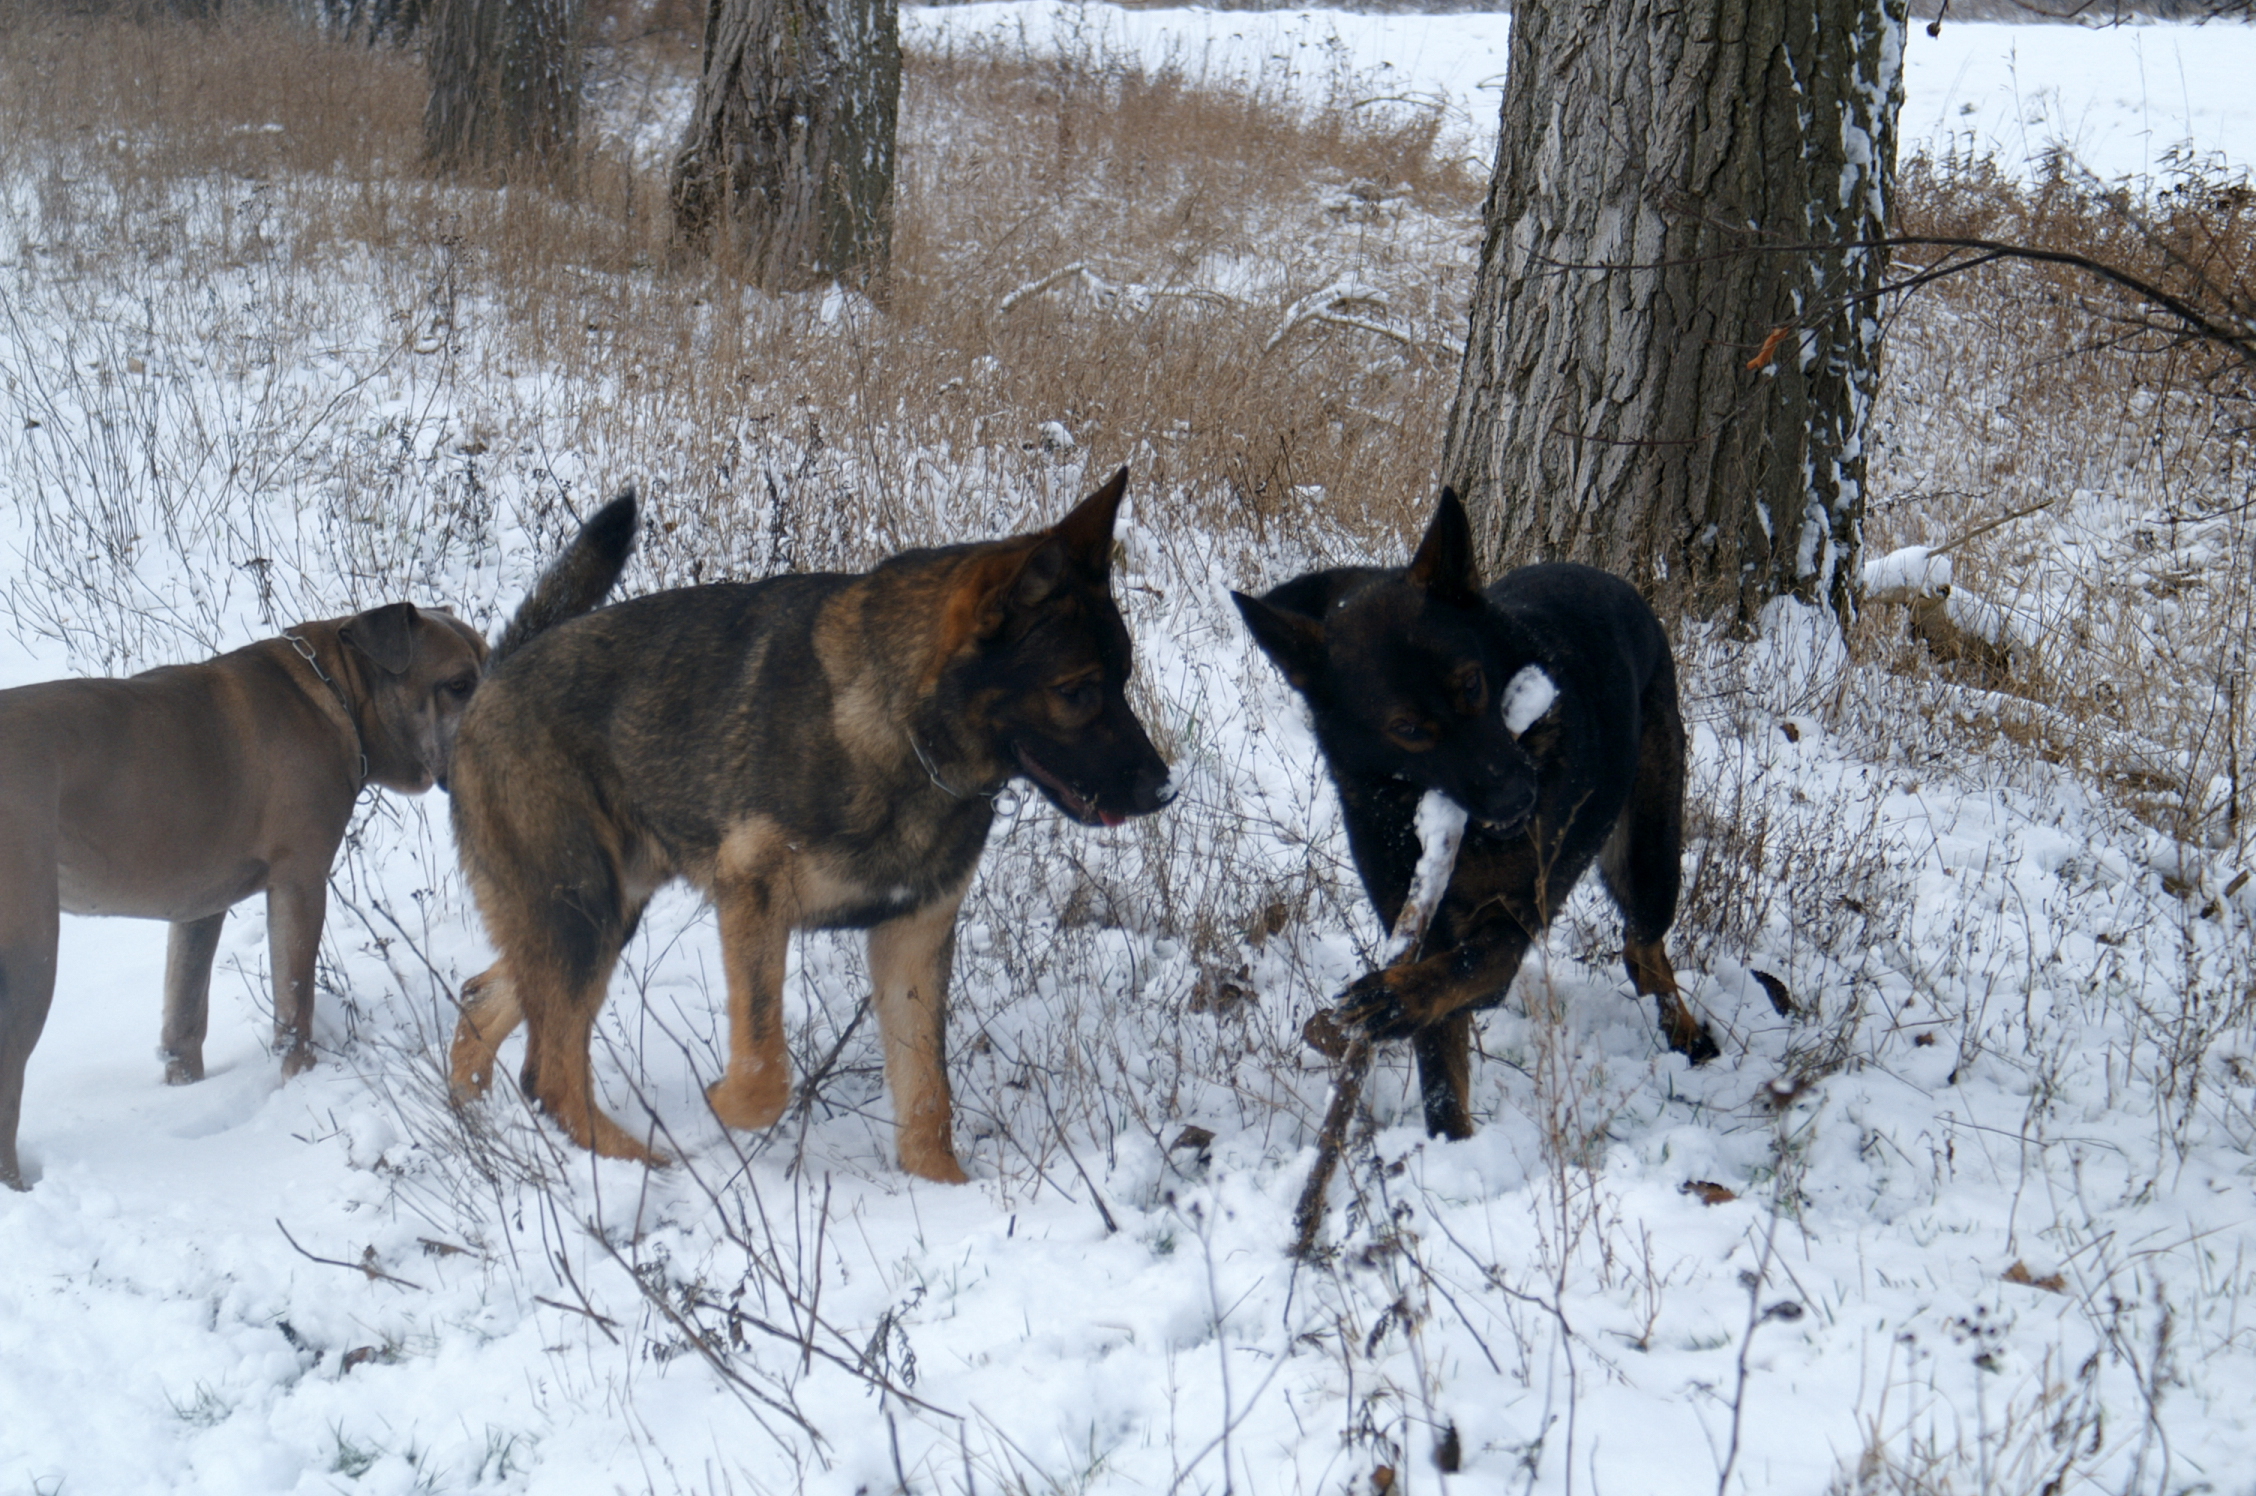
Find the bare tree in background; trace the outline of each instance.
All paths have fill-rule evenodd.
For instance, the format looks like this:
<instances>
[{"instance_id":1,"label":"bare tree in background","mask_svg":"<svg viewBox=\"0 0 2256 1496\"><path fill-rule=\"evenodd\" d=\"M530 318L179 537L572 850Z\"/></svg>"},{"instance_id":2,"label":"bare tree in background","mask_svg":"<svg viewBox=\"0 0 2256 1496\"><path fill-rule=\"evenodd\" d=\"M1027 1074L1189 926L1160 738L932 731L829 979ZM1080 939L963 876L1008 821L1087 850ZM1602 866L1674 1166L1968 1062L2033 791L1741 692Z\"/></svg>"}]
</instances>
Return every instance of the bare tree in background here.
<instances>
[{"instance_id":1,"label":"bare tree in background","mask_svg":"<svg viewBox=\"0 0 2256 1496\"><path fill-rule=\"evenodd\" d=\"M1867 295L1882 282L1901 92L1906 0L1694 0L1681 8L1645 0L1523 0L1515 9L1499 145L1465 362L1446 444L1442 478L1467 498L1487 564L1575 558L1686 596L1698 609L1750 615L1769 597L1790 593L1850 612L1864 501L1865 424L1879 376L1880 324Z\"/></svg>"},{"instance_id":2,"label":"bare tree in background","mask_svg":"<svg viewBox=\"0 0 2256 1496\"><path fill-rule=\"evenodd\" d=\"M795 289L831 280L867 287L884 272L890 254L896 129L901 72L897 0L708 0L703 66L694 116L672 166L671 201L677 232L685 244L735 260L759 285L772 290Z\"/></svg>"},{"instance_id":3,"label":"bare tree in background","mask_svg":"<svg viewBox=\"0 0 2256 1496\"><path fill-rule=\"evenodd\" d=\"M385 43L404 46L413 39L431 5L425 0L321 0L321 13L325 22L332 30L349 36L364 37L370 45Z\"/></svg>"},{"instance_id":4,"label":"bare tree in background","mask_svg":"<svg viewBox=\"0 0 2256 1496\"><path fill-rule=\"evenodd\" d=\"M530 166L550 174L569 164L576 144L582 89L584 0L432 0L424 8L427 64L431 87L424 123L426 157L442 170Z\"/></svg>"}]
</instances>

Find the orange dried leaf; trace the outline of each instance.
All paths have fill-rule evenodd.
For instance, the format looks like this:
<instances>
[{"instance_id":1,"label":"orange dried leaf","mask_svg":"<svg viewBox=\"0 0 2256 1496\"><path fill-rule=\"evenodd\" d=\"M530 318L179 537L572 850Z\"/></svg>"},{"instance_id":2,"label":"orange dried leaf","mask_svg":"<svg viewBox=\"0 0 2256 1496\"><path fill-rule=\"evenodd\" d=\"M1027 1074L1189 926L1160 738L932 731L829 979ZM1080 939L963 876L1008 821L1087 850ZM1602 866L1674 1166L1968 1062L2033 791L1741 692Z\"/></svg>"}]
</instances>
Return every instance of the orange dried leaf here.
<instances>
[{"instance_id":1,"label":"orange dried leaf","mask_svg":"<svg viewBox=\"0 0 2256 1496\"><path fill-rule=\"evenodd\" d=\"M2040 1277L2033 1275L2023 1261L2017 1259L2000 1275L2003 1281L2020 1285L2035 1287L2048 1292L2066 1293L2065 1277L2057 1272Z\"/></svg>"}]
</instances>

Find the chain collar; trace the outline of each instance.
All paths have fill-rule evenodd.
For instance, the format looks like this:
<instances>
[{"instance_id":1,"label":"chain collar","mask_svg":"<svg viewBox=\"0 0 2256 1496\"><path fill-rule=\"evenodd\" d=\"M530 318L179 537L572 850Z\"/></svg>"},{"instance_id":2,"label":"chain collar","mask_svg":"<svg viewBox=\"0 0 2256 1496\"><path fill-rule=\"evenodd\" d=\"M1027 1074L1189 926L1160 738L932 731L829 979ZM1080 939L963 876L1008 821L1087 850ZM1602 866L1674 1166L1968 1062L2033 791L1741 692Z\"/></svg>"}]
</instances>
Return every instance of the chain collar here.
<instances>
[{"instance_id":1,"label":"chain collar","mask_svg":"<svg viewBox=\"0 0 2256 1496\"><path fill-rule=\"evenodd\" d=\"M983 792L966 792L957 789L942 779L934 762L918 740L913 729L906 729L906 736L919 765L924 769L932 783L951 798L960 800L968 798L973 794L992 801L996 795Z\"/></svg>"},{"instance_id":2,"label":"chain collar","mask_svg":"<svg viewBox=\"0 0 2256 1496\"><path fill-rule=\"evenodd\" d=\"M993 792L959 790L942 778L935 763L916 737L913 729L906 729L906 735L914 756L933 784L952 799L980 798L989 801L995 811L1007 817L1015 814L1019 804L1017 796L1008 794L1008 780L1004 786Z\"/></svg>"},{"instance_id":3,"label":"chain collar","mask_svg":"<svg viewBox=\"0 0 2256 1496\"><path fill-rule=\"evenodd\" d=\"M320 681L329 689L353 731L359 758L359 782L356 786L356 797L369 781L369 763L364 739L358 720L341 688L322 668L312 647L298 634L285 630L282 636L309 666Z\"/></svg>"}]
</instances>

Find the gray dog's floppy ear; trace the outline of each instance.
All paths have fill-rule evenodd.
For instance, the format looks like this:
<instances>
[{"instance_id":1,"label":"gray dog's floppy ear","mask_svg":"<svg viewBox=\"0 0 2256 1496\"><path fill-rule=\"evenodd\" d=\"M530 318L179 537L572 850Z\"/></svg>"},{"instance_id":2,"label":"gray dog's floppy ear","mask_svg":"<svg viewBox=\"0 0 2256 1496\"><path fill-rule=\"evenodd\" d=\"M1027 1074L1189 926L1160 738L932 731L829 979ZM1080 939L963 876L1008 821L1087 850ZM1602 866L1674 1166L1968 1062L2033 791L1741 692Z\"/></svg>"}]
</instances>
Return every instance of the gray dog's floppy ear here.
<instances>
[{"instance_id":1,"label":"gray dog's floppy ear","mask_svg":"<svg viewBox=\"0 0 2256 1496\"><path fill-rule=\"evenodd\" d=\"M1234 591L1230 594L1254 639L1286 675L1295 688L1305 690L1321 672L1328 658L1328 646L1321 621L1302 614L1276 607L1259 598Z\"/></svg>"},{"instance_id":2,"label":"gray dog's floppy ear","mask_svg":"<svg viewBox=\"0 0 2256 1496\"><path fill-rule=\"evenodd\" d=\"M419 622L418 610L410 603L400 602L365 611L344 622L338 629L339 639L358 650L390 675L404 674L411 664L415 653L415 632Z\"/></svg>"},{"instance_id":3,"label":"gray dog's floppy ear","mask_svg":"<svg viewBox=\"0 0 2256 1496\"><path fill-rule=\"evenodd\" d=\"M1468 605L1478 604L1480 584L1468 516L1454 491L1444 487L1434 516L1409 566L1407 581L1441 600Z\"/></svg>"}]
</instances>

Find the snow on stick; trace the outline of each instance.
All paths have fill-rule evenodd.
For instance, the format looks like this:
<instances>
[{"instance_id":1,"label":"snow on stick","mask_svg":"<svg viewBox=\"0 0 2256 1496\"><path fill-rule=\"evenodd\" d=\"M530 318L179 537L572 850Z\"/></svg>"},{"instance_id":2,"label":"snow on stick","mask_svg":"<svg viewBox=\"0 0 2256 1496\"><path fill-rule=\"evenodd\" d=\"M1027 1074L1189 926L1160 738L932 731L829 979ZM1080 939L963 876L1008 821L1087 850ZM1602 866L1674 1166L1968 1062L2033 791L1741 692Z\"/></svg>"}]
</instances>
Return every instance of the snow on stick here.
<instances>
[{"instance_id":1,"label":"snow on stick","mask_svg":"<svg viewBox=\"0 0 2256 1496\"><path fill-rule=\"evenodd\" d=\"M1422 851L1409 890L1382 951L1381 968L1390 969L1416 959L1422 939L1451 879L1467 821L1466 810L1440 791L1429 789L1421 799L1414 819ZM1360 1032L1346 1043L1318 1143L1318 1153L1295 1210L1295 1255L1309 1257L1322 1221L1325 1196L1343 1150L1346 1130L1359 1099L1372 1054L1372 1042ZM1325 1011L1312 1016L1306 1032L1318 1047L1331 1052L1331 1046L1317 1037L1319 1029L1336 1033L1337 1027Z\"/></svg>"},{"instance_id":2,"label":"snow on stick","mask_svg":"<svg viewBox=\"0 0 2256 1496\"><path fill-rule=\"evenodd\" d=\"M1417 948L1451 878L1468 816L1466 810L1439 790L1427 790L1416 809L1415 826L1422 850L1408 893L1381 954L1381 967L1392 967Z\"/></svg>"}]
</instances>

